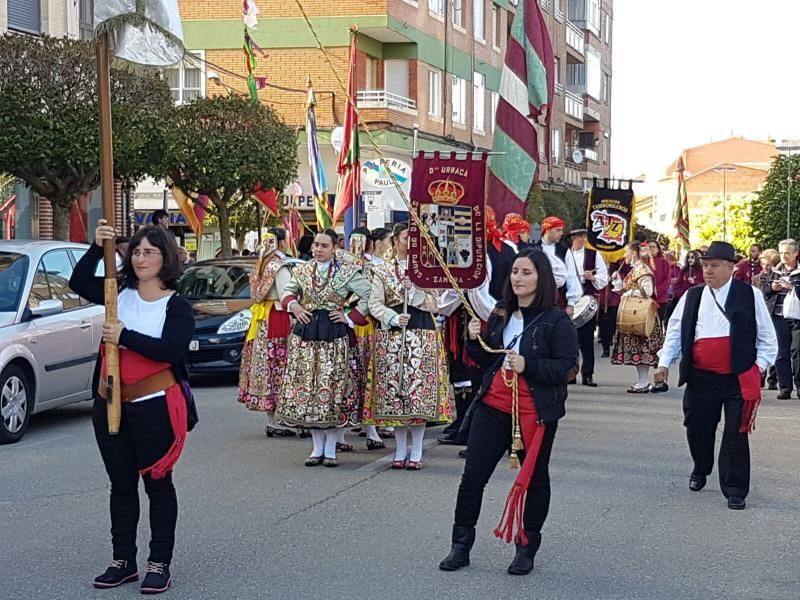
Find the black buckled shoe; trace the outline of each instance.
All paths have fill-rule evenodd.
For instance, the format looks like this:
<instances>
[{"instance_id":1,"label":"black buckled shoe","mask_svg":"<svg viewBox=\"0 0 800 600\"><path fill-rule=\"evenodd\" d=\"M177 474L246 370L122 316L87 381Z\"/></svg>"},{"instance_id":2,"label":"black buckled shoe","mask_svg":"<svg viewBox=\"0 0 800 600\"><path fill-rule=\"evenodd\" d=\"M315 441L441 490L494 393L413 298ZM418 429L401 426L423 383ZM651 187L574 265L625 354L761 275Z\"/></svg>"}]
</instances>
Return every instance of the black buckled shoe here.
<instances>
[{"instance_id":1,"label":"black buckled shoe","mask_svg":"<svg viewBox=\"0 0 800 600\"><path fill-rule=\"evenodd\" d=\"M474 543L475 539L475 527L454 526L452 532L452 546L449 555L439 563L440 570L447 571L456 571L464 567L469 566L470 562L469 554Z\"/></svg>"},{"instance_id":2,"label":"black buckled shoe","mask_svg":"<svg viewBox=\"0 0 800 600\"><path fill-rule=\"evenodd\" d=\"M93 584L95 588L102 589L108 589L117 587L124 584L138 580L138 569L135 561L119 560L116 559L111 561L108 567L104 573L95 578Z\"/></svg>"},{"instance_id":3,"label":"black buckled shoe","mask_svg":"<svg viewBox=\"0 0 800 600\"><path fill-rule=\"evenodd\" d=\"M781 390L777 396L776 397L777 400L787 400L791 399L791 395L792 391L790 390Z\"/></svg>"},{"instance_id":4,"label":"black buckled shoe","mask_svg":"<svg viewBox=\"0 0 800 600\"><path fill-rule=\"evenodd\" d=\"M527 575L534 569L534 559L541 543L541 534L533 532L525 531L529 541L526 545L516 544L516 554L512 562L508 567L507 572L512 575Z\"/></svg>"},{"instance_id":5,"label":"black buckled shoe","mask_svg":"<svg viewBox=\"0 0 800 600\"><path fill-rule=\"evenodd\" d=\"M707 478L703 475L699 475L692 473L690 477L689 486L690 491L698 491L702 490L705 486L707 482Z\"/></svg>"},{"instance_id":6,"label":"black buckled shoe","mask_svg":"<svg viewBox=\"0 0 800 600\"><path fill-rule=\"evenodd\" d=\"M582 384L583 386L592 387L598 387L597 383L593 381L593 376L583 376L582 379Z\"/></svg>"},{"instance_id":7,"label":"black buckled shoe","mask_svg":"<svg viewBox=\"0 0 800 600\"><path fill-rule=\"evenodd\" d=\"M745 499L737 496L730 496L727 501L728 508L734 510L742 510L746 508L746 504Z\"/></svg>"},{"instance_id":8,"label":"black buckled shoe","mask_svg":"<svg viewBox=\"0 0 800 600\"><path fill-rule=\"evenodd\" d=\"M168 564L148 561L147 573L142 583L140 590L142 594L158 594L166 591L171 586L171 576Z\"/></svg>"}]
</instances>

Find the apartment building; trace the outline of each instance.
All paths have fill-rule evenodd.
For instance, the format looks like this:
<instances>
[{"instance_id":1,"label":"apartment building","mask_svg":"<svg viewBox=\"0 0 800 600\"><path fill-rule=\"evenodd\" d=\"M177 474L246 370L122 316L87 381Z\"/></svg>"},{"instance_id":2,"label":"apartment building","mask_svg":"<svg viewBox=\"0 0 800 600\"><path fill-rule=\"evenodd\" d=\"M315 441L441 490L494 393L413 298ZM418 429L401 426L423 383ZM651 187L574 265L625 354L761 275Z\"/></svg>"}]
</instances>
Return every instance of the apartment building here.
<instances>
[{"instance_id":1,"label":"apartment building","mask_svg":"<svg viewBox=\"0 0 800 600\"><path fill-rule=\"evenodd\" d=\"M350 26L358 26L357 105L385 156L392 160L392 168L409 175L415 127L418 131L417 149L431 150L490 150L501 72L516 0L305 0L304 6L341 76L346 79ZM553 189L580 189L595 176L609 176L611 60L613 12L611 0L539 0L552 36L556 60L557 84L551 141L540 136L540 157L544 164L551 152L552 169L543 166L542 182ZM258 58L257 75L267 77L268 86L259 93L263 101L268 103L292 126L304 126L305 81L310 77L317 93L317 115L323 160L334 188L336 154L330 141L332 132L343 123L345 95L320 53L307 26L293 0L259 1L261 11L258 29L250 35L268 56ZM240 3L223 0L180 0L186 45L198 57L168 75L177 101L188 101L198 95L245 91ZM391 211L404 211L404 206L374 163L376 156L367 139L362 140L362 161L366 166L363 196L369 205L383 204L388 221ZM308 167L301 133L299 185L308 189ZM303 197L300 206L314 210L310 197Z\"/></svg>"}]
</instances>

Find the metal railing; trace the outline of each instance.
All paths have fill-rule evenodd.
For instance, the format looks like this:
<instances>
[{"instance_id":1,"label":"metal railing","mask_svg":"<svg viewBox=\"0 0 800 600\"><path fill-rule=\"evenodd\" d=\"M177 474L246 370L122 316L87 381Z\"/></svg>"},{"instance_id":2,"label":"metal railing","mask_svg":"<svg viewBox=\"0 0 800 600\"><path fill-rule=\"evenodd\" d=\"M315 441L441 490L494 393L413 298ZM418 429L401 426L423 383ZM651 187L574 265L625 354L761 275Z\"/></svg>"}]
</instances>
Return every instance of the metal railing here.
<instances>
[{"instance_id":1,"label":"metal railing","mask_svg":"<svg viewBox=\"0 0 800 600\"><path fill-rule=\"evenodd\" d=\"M551 6L551 0L539 0L539 4L546 10L549 10Z\"/></svg>"},{"instance_id":2,"label":"metal railing","mask_svg":"<svg viewBox=\"0 0 800 600\"><path fill-rule=\"evenodd\" d=\"M369 108L390 108L394 109L416 111L417 107L415 100L384 90L365 90L363 91L357 91L357 103L358 107Z\"/></svg>"},{"instance_id":3,"label":"metal railing","mask_svg":"<svg viewBox=\"0 0 800 600\"><path fill-rule=\"evenodd\" d=\"M583 173L576 169L567 166L565 169L565 175L564 180L567 185L578 187L583 187Z\"/></svg>"},{"instance_id":4,"label":"metal railing","mask_svg":"<svg viewBox=\"0 0 800 600\"><path fill-rule=\"evenodd\" d=\"M555 83L555 93L558 95L563 95L565 90L563 84L559 83Z\"/></svg>"},{"instance_id":5,"label":"metal railing","mask_svg":"<svg viewBox=\"0 0 800 600\"><path fill-rule=\"evenodd\" d=\"M567 90L565 92L565 111L568 116L580 121L583 121L584 117L584 105L581 96L575 94Z\"/></svg>"},{"instance_id":6,"label":"metal railing","mask_svg":"<svg viewBox=\"0 0 800 600\"><path fill-rule=\"evenodd\" d=\"M582 56L585 54L585 39L583 31L571 22L572 21L567 20L566 25L566 39L567 45L575 50Z\"/></svg>"},{"instance_id":7,"label":"metal railing","mask_svg":"<svg viewBox=\"0 0 800 600\"><path fill-rule=\"evenodd\" d=\"M560 22L564 22L565 16L564 12L560 9L559 2L557 1L554 11L554 13L556 21Z\"/></svg>"}]
</instances>

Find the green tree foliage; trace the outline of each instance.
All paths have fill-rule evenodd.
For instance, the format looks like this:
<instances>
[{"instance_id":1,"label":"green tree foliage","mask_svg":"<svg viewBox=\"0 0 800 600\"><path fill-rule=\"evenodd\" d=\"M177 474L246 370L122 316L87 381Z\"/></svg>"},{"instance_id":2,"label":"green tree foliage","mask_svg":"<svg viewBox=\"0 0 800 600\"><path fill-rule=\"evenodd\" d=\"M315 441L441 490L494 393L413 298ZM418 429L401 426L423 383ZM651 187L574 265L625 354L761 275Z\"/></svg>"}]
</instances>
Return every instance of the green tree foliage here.
<instances>
[{"instance_id":1,"label":"green tree foliage","mask_svg":"<svg viewBox=\"0 0 800 600\"><path fill-rule=\"evenodd\" d=\"M203 193L211 199L210 213L219 221L223 255L231 256L231 215L241 206L250 202L250 192L260 183L265 189L274 188L282 191L295 175L298 163L295 131L286 126L270 108L241 97L233 96L203 98L177 108L176 125L171 136L164 170L183 192L194 198ZM254 205L249 204L251 212L255 213Z\"/></svg>"},{"instance_id":2,"label":"green tree foliage","mask_svg":"<svg viewBox=\"0 0 800 600\"><path fill-rule=\"evenodd\" d=\"M531 223L540 223L546 216L557 216L565 221L565 232L574 227L585 225L587 196L580 192L545 190L539 185L533 185L526 204L526 219Z\"/></svg>"},{"instance_id":3,"label":"green tree foliage","mask_svg":"<svg viewBox=\"0 0 800 600\"><path fill-rule=\"evenodd\" d=\"M0 170L24 181L34 192L50 200L54 214L54 237L67 240L69 234L69 211L74 199L100 186L100 170L96 62L93 43L64 38L19 36L8 34L0 38ZM146 76L112 68L112 108L115 176L129 183L147 176L162 176L159 167L163 163L164 135L170 125L170 114L175 110L169 88L156 74Z\"/></svg>"},{"instance_id":4,"label":"green tree foliage","mask_svg":"<svg viewBox=\"0 0 800 600\"><path fill-rule=\"evenodd\" d=\"M751 194L743 195L728 195L723 211L723 200L722 195L704 199L701 205L692 209L690 216L690 237L693 247L709 244L713 241L727 239L736 249L746 252L751 244L756 242L751 221L751 208L754 203L755 196Z\"/></svg>"},{"instance_id":5,"label":"green tree foliage","mask_svg":"<svg viewBox=\"0 0 800 600\"><path fill-rule=\"evenodd\" d=\"M768 247L776 248L779 241L786 238L786 231L788 188L789 158L785 156L779 156L774 159L765 183L757 194L757 198L750 207L750 213L754 239ZM791 228L790 237L797 236L800 229L800 156L793 156L791 160L792 186L791 211Z\"/></svg>"}]
</instances>

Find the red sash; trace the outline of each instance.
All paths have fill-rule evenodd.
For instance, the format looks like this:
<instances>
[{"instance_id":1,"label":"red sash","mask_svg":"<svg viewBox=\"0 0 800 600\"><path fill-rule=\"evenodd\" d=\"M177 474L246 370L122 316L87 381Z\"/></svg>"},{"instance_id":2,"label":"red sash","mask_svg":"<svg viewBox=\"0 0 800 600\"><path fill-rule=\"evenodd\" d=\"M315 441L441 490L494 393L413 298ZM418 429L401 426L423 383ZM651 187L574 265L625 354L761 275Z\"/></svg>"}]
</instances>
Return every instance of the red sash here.
<instances>
[{"instance_id":1,"label":"red sash","mask_svg":"<svg viewBox=\"0 0 800 600\"><path fill-rule=\"evenodd\" d=\"M730 337L717 337L715 338L706 338L695 341L693 348L693 366L698 369L725 375L732 374L732 352L730 342ZM744 403L739 433L749 433L754 431L757 410L761 400L761 376L759 367L754 363L750 369L737 375L739 382Z\"/></svg>"}]
</instances>

